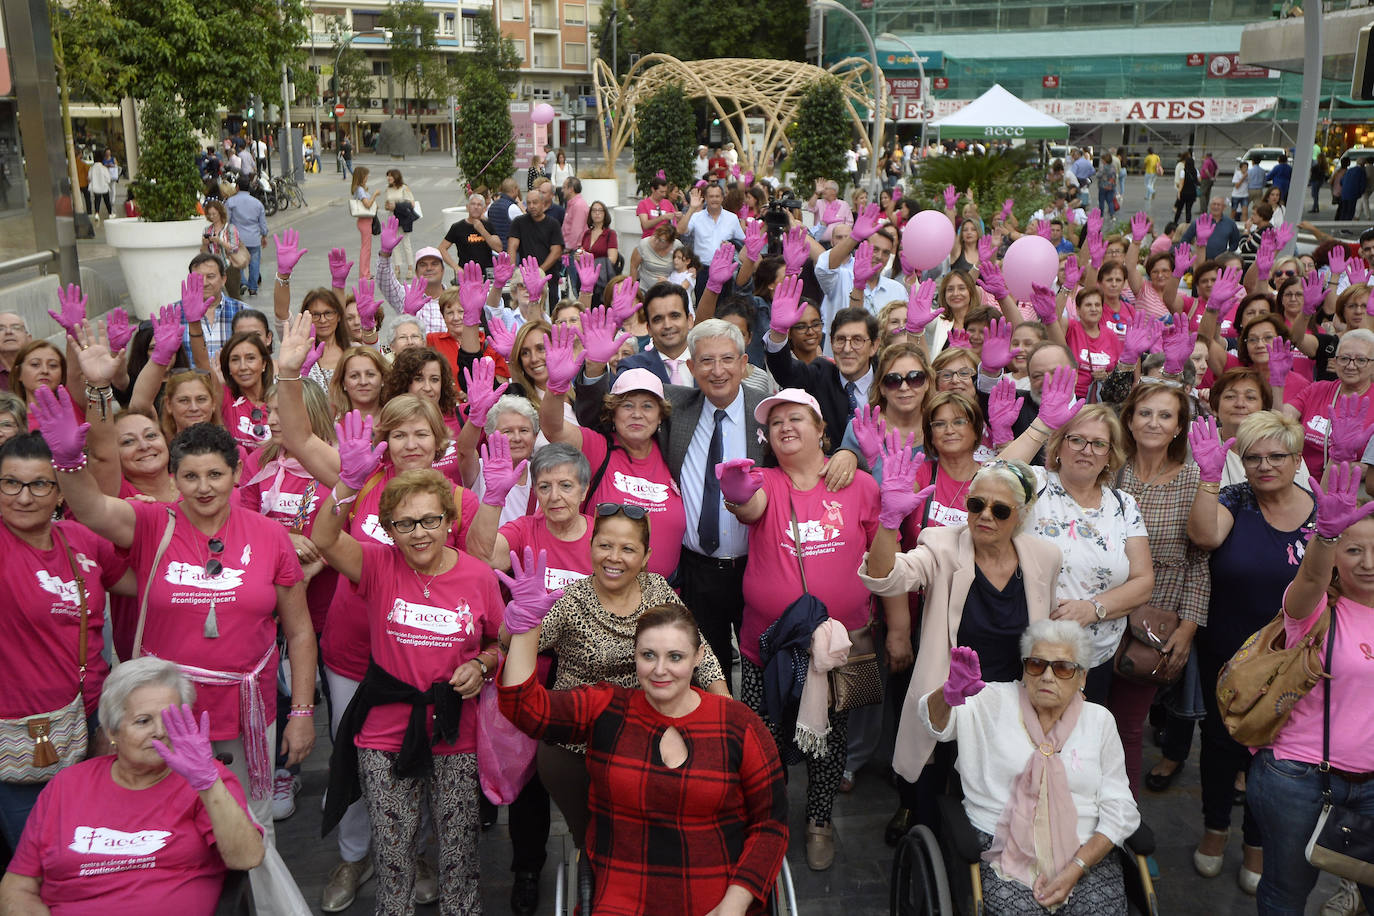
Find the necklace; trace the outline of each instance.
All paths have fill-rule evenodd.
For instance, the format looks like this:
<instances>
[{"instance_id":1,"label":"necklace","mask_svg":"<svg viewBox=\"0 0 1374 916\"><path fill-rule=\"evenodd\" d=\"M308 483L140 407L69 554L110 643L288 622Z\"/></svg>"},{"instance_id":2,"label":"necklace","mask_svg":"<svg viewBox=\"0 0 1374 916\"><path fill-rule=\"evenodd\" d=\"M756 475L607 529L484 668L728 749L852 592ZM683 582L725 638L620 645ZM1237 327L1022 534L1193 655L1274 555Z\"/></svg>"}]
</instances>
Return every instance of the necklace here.
<instances>
[{"instance_id":1,"label":"necklace","mask_svg":"<svg viewBox=\"0 0 1374 916\"><path fill-rule=\"evenodd\" d=\"M430 595L430 587L434 580L442 573L437 573L430 577L427 582L422 580L418 572L412 566L412 572L415 576L417 580L421 585L424 597L429 599Z\"/></svg>"}]
</instances>

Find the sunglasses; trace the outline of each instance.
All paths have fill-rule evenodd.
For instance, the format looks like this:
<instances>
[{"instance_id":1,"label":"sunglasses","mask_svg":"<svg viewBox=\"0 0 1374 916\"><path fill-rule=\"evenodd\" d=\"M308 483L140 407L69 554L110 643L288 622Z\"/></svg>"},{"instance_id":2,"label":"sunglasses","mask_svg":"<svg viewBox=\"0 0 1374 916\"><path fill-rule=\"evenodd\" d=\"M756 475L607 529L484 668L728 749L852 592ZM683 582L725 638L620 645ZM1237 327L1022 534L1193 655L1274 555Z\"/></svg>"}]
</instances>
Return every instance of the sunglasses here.
<instances>
[{"instance_id":1,"label":"sunglasses","mask_svg":"<svg viewBox=\"0 0 1374 916\"><path fill-rule=\"evenodd\" d=\"M439 528L447 517L442 514L434 514L425 516L419 519L394 519L391 524L392 528L399 533L409 533L413 531L417 524L427 530L433 530Z\"/></svg>"},{"instance_id":2,"label":"sunglasses","mask_svg":"<svg viewBox=\"0 0 1374 916\"><path fill-rule=\"evenodd\" d=\"M899 390L904 382L910 389L915 389L926 384L928 377L927 372L920 370L911 370L904 374L893 372L886 373L882 378L882 384L886 389L894 391Z\"/></svg>"},{"instance_id":3,"label":"sunglasses","mask_svg":"<svg viewBox=\"0 0 1374 916\"><path fill-rule=\"evenodd\" d=\"M211 555L206 564L205 569L206 575L212 578L217 577L223 572L223 563L216 557L224 551L224 543L219 537L213 537L208 540L207 544L208 550Z\"/></svg>"},{"instance_id":4,"label":"sunglasses","mask_svg":"<svg viewBox=\"0 0 1374 916\"><path fill-rule=\"evenodd\" d=\"M647 516L649 510L640 506L611 503L599 503L596 507L596 513L598 517L609 517L621 513L629 519L637 521L642 520Z\"/></svg>"},{"instance_id":5,"label":"sunglasses","mask_svg":"<svg viewBox=\"0 0 1374 916\"><path fill-rule=\"evenodd\" d=\"M990 504L993 517L1001 522L1010 518L1014 510L1012 506L999 502L990 503L981 497L970 496L966 497L966 507L971 515L979 517Z\"/></svg>"},{"instance_id":6,"label":"sunglasses","mask_svg":"<svg viewBox=\"0 0 1374 916\"><path fill-rule=\"evenodd\" d=\"M1040 677L1048 667L1052 669L1056 678L1066 680L1072 678L1080 670L1080 666L1073 662L1065 660L1059 660L1049 661L1042 658L1031 656L1023 659L1023 666L1026 673L1033 677Z\"/></svg>"},{"instance_id":7,"label":"sunglasses","mask_svg":"<svg viewBox=\"0 0 1374 916\"><path fill-rule=\"evenodd\" d=\"M250 412L250 419L254 425L252 426L251 431L254 436L260 438L265 438L269 428L265 425L266 415L266 409L259 407L254 407Z\"/></svg>"}]
</instances>

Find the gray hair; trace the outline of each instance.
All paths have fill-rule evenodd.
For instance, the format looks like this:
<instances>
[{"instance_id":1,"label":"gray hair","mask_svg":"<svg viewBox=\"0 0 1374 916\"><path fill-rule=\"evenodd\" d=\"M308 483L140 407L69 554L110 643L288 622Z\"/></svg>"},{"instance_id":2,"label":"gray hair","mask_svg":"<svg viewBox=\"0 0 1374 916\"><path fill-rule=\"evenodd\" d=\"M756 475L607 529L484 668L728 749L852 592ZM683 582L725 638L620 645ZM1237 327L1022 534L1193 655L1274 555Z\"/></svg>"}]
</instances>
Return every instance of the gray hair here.
<instances>
[{"instance_id":1,"label":"gray hair","mask_svg":"<svg viewBox=\"0 0 1374 916\"><path fill-rule=\"evenodd\" d=\"M1337 349L1338 354L1346 344L1353 341L1363 343L1374 350L1374 331L1364 328L1358 328L1345 332L1341 337Z\"/></svg>"},{"instance_id":2,"label":"gray hair","mask_svg":"<svg viewBox=\"0 0 1374 916\"><path fill-rule=\"evenodd\" d=\"M113 735L120 730L129 699L133 692L144 687L167 687L176 690L182 704L195 704L196 688L180 671L174 663L158 658L144 656L118 665L105 680L99 702L98 711L99 719L107 734Z\"/></svg>"},{"instance_id":3,"label":"gray hair","mask_svg":"<svg viewBox=\"0 0 1374 916\"><path fill-rule=\"evenodd\" d=\"M13 417L19 427L24 428L27 423L27 408L22 399L8 391L0 391L0 414L7 414Z\"/></svg>"},{"instance_id":4,"label":"gray hair","mask_svg":"<svg viewBox=\"0 0 1374 916\"><path fill-rule=\"evenodd\" d=\"M567 443L549 443L535 451L529 465L530 481L535 484L543 474L565 466L572 467L580 485L584 488L589 485L591 472L587 458L580 450Z\"/></svg>"},{"instance_id":5,"label":"gray hair","mask_svg":"<svg viewBox=\"0 0 1374 916\"><path fill-rule=\"evenodd\" d=\"M1017 524L1013 534L1020 534L1029 517L1030 509L1037 499L1036 483L1037 479L1029 466L1022 462L998 459L983 465L975 474L970 484L970 490L981 479L988 479L998 482L1008 489L1017 505Z\"/></svg>"},{"instance_id":6,"label":"gray hair","mask_svg":"<svg viewBox=\"0 0 1374 916\"><path fill-rule=\"evenodd\" d=\"M529 420L532 425L534 435L538 436L540 428L537 410L528 399L520 395L506 394L499 398L488 412L484 430L489 435L496 430L499 417L504 414L513 412L519 414Z\"/></svg>"},{"instance_id":7,"label":"gray hair","mask_svg":"<svg viewBox=\"0 0 1374 916\"><path fill-rule=\"evenodd\" d=\"M738 353L743 354L746 348L746 343L742 333L736 325L722 319L711 318L697 323L689 332L687 336L687 344L690 355L695 360L698 343L704 340L725 338L735 345Z\"/></svg>"},{"instance_id":8,"label":"gray hair","mask_svg":"<svg viewBox=\"0 0 1374 916\"><path fill-rule=\"evenodd\" d=\"M1147 377L1157 369L1162 369L1166 360L1165 354L1157 352L1152 352L1145 356L1141 369L1141 377ZM1184 362L1180 375L1182 383L1188 388L1192 388L1196 383L1196 367L1190 359Z\"/></svg>"},{"instance_id":9,"label":"gray hair","mask_svg":"<svg viewBox=\"0 0 1374 916\"><path fill-rule=\"evenodd\" d=\"M1030 656L1035 645L1043 643L1068 647L1072 652L1075 663L1085 672L1089 669L1092 656L1091 642L1086 628L1071 620L1054 620L1046 618L1031 623L1023 633L1020 640L1020 651L1023 658Z\"/></svg>"},{"instance_id":10,"label":"gray hair","mask_svg":"<svg viewBox=\"0 0 1374 916\"><path fill-rule=\"evenodd\" d=\"M387 319L384 326L385 332L382 336L389 345L393 343L398 329L405 324L412 324L419 330L422 340L426 337L425 327L419 319L411 315L399 314Z\"/></svg>"}]
</instances>

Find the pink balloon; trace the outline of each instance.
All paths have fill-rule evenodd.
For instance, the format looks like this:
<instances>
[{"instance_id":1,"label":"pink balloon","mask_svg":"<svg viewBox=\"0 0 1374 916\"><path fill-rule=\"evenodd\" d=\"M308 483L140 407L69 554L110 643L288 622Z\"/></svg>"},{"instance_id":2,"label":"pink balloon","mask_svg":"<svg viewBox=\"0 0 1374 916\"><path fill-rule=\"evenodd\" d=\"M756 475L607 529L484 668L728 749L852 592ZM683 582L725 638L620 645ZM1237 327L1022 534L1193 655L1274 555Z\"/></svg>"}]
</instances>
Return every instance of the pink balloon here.
<instances>
[{"instance_id":1,"label":"pink balloon","mask_svg":"<svg viewBox=\"0 0 1374 916\"><path fill-rule=\"evenodd\" d=\"M944 213L934 210L923 210L914 215L903 230L903 249L907 259L922 271L934 268L948 257L955 238L953 224Z\"/></svg>"},{"instance_id":2,"label":"pink balloon","mask_svg":"<svg viewBox=\"0 0 1374 916\"><path fill-rule=\"evenodd\" d=\"M552 122L555 117L555 110L551 105L542 102L537 104L533 107L531 118L535 124L546 125Z\"/></svg>"},{"instance_id":3,"label":"pink balloon","mask_svg":"<svg viewBox=\"0 0 1374 916\"><path fill-rule=\"evenodd\" d=\"M1054 246L1050 241L1037 235L1024 235L1009 246L1002 263L1002 272L1012 296L1019 300L1028 300L1032 292L1032 284L1039 284L1053 288L1058 269L1059 258Z\"/></svg>"}]
</instances>

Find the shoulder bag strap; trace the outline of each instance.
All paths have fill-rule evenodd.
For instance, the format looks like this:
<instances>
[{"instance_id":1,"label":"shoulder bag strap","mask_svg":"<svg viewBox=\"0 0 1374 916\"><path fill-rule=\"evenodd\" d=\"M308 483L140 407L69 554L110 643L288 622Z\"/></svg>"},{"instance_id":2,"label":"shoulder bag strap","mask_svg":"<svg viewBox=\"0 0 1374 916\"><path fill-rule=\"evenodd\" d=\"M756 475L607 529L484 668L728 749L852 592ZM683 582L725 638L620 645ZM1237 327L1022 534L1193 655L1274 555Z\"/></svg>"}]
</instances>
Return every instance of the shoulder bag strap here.
<instances>
[{"instance_id":1,"label":"shoulder bag strap","mask_svg":"<svg viewBox=\"0 0 1374 916\"><path fill-rule=\"evenodd\" d=\"M351 505L348 515L348 520L351 524L355 517L359 506L364 498L381 483L384 473L382 469L378 468L365 482L362 489L358 492L357 496Z\"/></svg>"},{"instance_id":2,"label":"shoulder bag strap","mask_svg":"<svg viewBox=\"0 0 1374 916\"><path fill-rule=\"evenodd\" d=\"M804 593L809 593L809 588L807 584L802 557L802 543L795 511L790 492L788 493L790 521L793 534L797 560L801 577Z\"/></svg>"},{"instance_id":3,"label":"shoulder bag strap","mask_svg":"<svg viewBox=\"0 0 1374 916\"><path fill-rule=\"evenodd\" d=\"M1336 633L1336 621L1335 602L1329 601L1328 611L1329 619L1326 637L1327 641L1325 665L1325 672L1323 722L1323 759L1321 764L1323 804L1329 807L1332 803L1332 797L1330 781L1330 721L1333 647Z\"/></svg>"},{"instance_id":4,"label":"shoulder bag strap","mask_svg":"<svg viewBox=\"0 0 1374 916\"><path fill-rule=\"evenodd\" d=\"M79 691L84 693L84 685L88 662L88 609L84 579L75 560L69 543L64 539L59 538L57 528L52 528L54 540L61 540L74 580L79 604L79 638L78 643Z\"/></svg>"},{"instance_id":5,"label":"shoulder bag strap","mask_svg":"<svg viewBox=\"0 0 1374 916\"><path fill-rule=\"evenodd\" d=\"M149 594L154 585L156 574L162 558L173 537L176 511L174 507L168 507L168 524L154 556L153 562L148 574L148 580L141 599L137 626L132 651L132 658L142 657L142 640L146 617Z\"/></svg>"}]
</instances>

